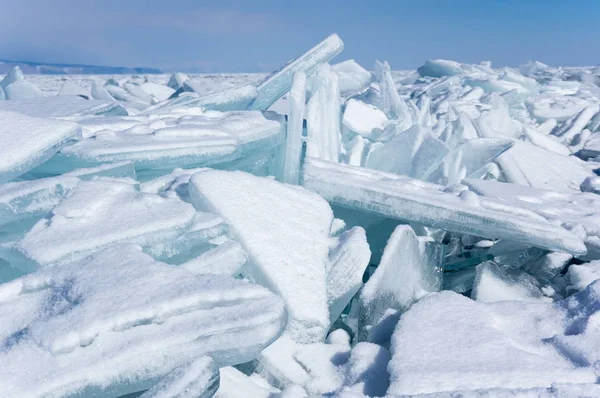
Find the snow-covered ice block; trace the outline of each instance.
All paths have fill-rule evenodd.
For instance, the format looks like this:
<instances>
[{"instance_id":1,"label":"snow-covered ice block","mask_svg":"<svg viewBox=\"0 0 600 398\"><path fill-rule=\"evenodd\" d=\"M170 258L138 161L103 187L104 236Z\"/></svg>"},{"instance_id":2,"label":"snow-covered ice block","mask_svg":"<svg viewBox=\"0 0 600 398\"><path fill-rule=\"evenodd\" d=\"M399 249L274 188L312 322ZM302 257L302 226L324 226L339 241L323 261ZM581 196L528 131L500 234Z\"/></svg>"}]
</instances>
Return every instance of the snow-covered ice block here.
<instances>
[{"instance_id":1,"label":"snow-covered ice block","mask_svg":"<svg viewBox=\"0 0 600 398\"><path fill-rule=\"evenodd\" d=\"M283 333L279 338L264 350L260 354L257 359L258 363L257 372L267 378L271 383L280 388L293 384L303 385L311 380L307 370L303 367L295 360L294 356L298 350L299 344L292 339L288 333Z\"/></svg>"},{"instance_id":2,"label":"snow-covered ice block","mask_svg":"<svg viewBox=\"0 0 600 398\"><path fill-rule=\"evenodd\" d=\"M70 122L37 118L14 112L0 111L0 147L2 151L0 158L0 183L8 182L47 160L68 143L68 141L76 137L81 131L78 125Z\"/></svg>"},{"instance_id":3,"label":"snow-covered ice block","mask_svg":"<svg viewBox=\"0 0 600 398\"><path fill-rule=\"evenodd\" d=\"M385 126L388 122L388 119L384 113L374 106L355 99L351 99L346 102L342 122L343 126L355 133L361 136L372 140L376 139L378 135L382 133Z\"/></svg>"},{"instance_id":4,"label":"snow-covered ice block","mask_svg":"<svg viewBox=\"0 0 600 398\"><path fill-rule=\"evenodd\" d=\"M430 237L418 237L409 225L399 225L392 234L386 246L380 263L375 272L367 282L361 292L360 297L359 340L365 341L368 332L368 328L380 321L388 309L398 310L402 312L408 310L412 304L429 292L438 292L442 286L442 280L444 251L443 246L434 242Z\"/></svg>"},{"instance_id":5,"label":"snow-covered ice block","mask_svg":"<svg viewBox=\"0 0 600 398\"><path fill-rule=\"evenodd\" d=\"M556 139L552 136L549 136L539 131L539 128L534 128L531 126L523 126L523 132L529 141L533 144L537 146L554 152L558 154L563 156L567 156L571 155L571 150L566 146L562 144Z\"/></svg>"},{"instance_id":6,"label":"snow-covered ice block","mask_svg":"<svg viewBox=\"0 0 600 398\"><path fill-rule=\"evenodd\" d=\"M22 71L20 67L19 66L15 66L8 72L0 82L0 89L5 90L9 85L14 83L20 81L24 80L24 76Z\"/></svg>"},{"instance_id":7,"label":"snow-covered ice block","mask_svg":"<svg viewBox=\"0 0 600 398\"><path fill-rule=\"evenodd\" d=\"M115 102L115 98L110 95L103 86L96 81L93 81L92 84L91 91L91 95L93 99L98 100L110 102Z\"/></svg>"},{"instance_id":8,"label":"snow-covered ice block","mask_svg":"<svg viewBox=\"0 0 600 398\"><path fill-rule=\"evenodd\" d=\"M164 85L148 82L140 85L141 89L150 95L157 101L162 101L166 100L172 96L175 90L170 87Z\"/></svg>"},{"instance_id":9,"label":"snow-covered ice block","mask_svg":"<svg viewBox=\"0 0 600 398\"><path fill-rule=\"evenodd\" d=\"M280 69L272 73L257 85L258 95L252 104L250 109L262 110L266 110L289 90L292 84L293 75L297 72L303 72L308 76L312 75L320 66L330 61L343 50L344 44L338 35L333 34L299 57L294 60L287 63Z\"/></svg>"},{"instance_id":10,"label":"snow-covered ice block","mask_svg":"<svg viewBox=\"0 0 600 398\"><path fill-rule=\"evenodd\" d=\"M354 59L344 61L331 66L332 71L338 75L341 95L344 96L362 91L368 87L371 80L371 73L360 66Z\"/></svg>"},{"instance_id":11,"label":"snow-covered ice block","mask_svg":"<svg viewBox=\"0 0 600 398\"><path fill-rule=\"evenodd\" d=\"M239 86L227 88L222 91L211 93L200 97L180 98L161 104L155 106L144 111L145 115L151 113L157 110L165 109L167 110L175 108L200 107L205 110L226 111L247 110L257 96L258 92L255 86L251 84L245 84Z\"/></svg>"},{"instance_id":12,"label":"snow-covered ice block","mask_svg":"<svg viewBox=\"0 0 600 398\"><path fill-rule=\"evenodd\" d=\"M371 146L371 150L366 161L366 167L374 169L419 179L425 178L429 175L440 165L444 158L448 154L449 149L442 141L435 137L429 129L414 126L409 129L397 135L387 142L383 143L376 143Z\"/></svg>"},{"instance_id":13,"label":"snow-covered ice block","mask_svg":"<svg viewBox=\"0 0 600 398\"><path fill-rule=\"evenodd\" d=\"M62 117L92 115L112 115L114 116L127 115L127 111L121 106L114 102L94 100L86 100L78 96L55 96L53 97L35 98L29 99L0 102L0 111L6 111L19 112L30 116L39 117L58 118Z\"/></svg>"},{"instance_id":14,"label":"snow-covered ice block","mask_svg":"<svg viewBox=\"0 0 600 398\"><path fill-rule=\"evenodd\" d=\"M57 95L60 96L78 96L87 100L89 100L91 97L89 90L75 83L71 80L66 80L62 87Z\"/></svg>"},{"instance_id":15,"label":"snow-covered ice block","mask_svg":"<svg viewBox=\"0 0 600 398\"><path fill-rule=\"evenodd\" d=\"M9 223L20 220L36 217L42 217L55 206L70 192L76 187L80 180L74 176L59 176L57 177L45 178L36 180L15 182L0 184L0 226Z\"/></svg>"},{"instance_id":16,"label":"snow-covered ice block","mask_svg":"<svg viewBox=\"0 0 600 398\"><path fill-rule=\"evenodd\" d=\"M89 167L102 162L133 161L137 170L160 169L171 169L177 167L194 167L217 164L242 158L258 151L272 149L281 143L285 136L283 117L270 114L264 115L260 112L243 112L215 113L197 116L180 121L177 125L156 129L151 128L147 134L137 134L124 131L111 134L99 134L91 138L85 139L65 149L43 167L49 171L61 172L63 168Z\"/></svg>"},{"instance_id":17,"label":"snow-covered ice block","mask_svg":"<svg viewBox=\"0 0 600 398\"><path fill-rule=\"evenodd\" d=\"M188 76L182 73L175 73L173 74L172 74L168 81L167 86L173 89L173 90L177 90L183 87L184 82L188 80L189 78Z\"/></svg>"},{"instance_id":18,"label":"snow-covered ice block","mask_svg":"<svg viewBox=\"0 0 600 398\"><path fill-rule=\"evenodd\" d=\"M456 62L448 60L439 59L437 60L428 60L420 67L417 70L420 76L427 77L432 77L437 78L449 76L461 75L465 73L460 64Z\"/></svg>"},{"instance_id":19,"label":"snow-covered ice block","mask_svg":"<svg viewBox=\"0 0 600 398\"><path fill-rule=\"evenodd\" d=\"M225 367L220 369L220 385L218 390L214 396L216 398L273 398L280 391L264 382L259 383L256 377L250 377L241 372L234 367Z\"/></svg>"},{"instance_id":20,"label":"snow-covered ice block","mask_svg":"<svg viewBox=\"0 0 600 398\"><path fill-rule=\"evenodd\" d=\"M219 388L220 377L219 369L215 367L214 361L210 357L206 356L177 367L158 383L141 395L140 398L186 398L190 397L203 398L211 398Z\"/></svg>"},{"instance_id":21,"label":"snow-covered ice block","mask_svg":"<svg viewBox=\"0 0 600 398\"><path fill-rule=\"evenodd\" d=\"M211 356L217 367L247 362L256 356L281 333L285 323L285 309L282 301L264 288L231 278L217 275L197 276L186 270L157 262L133 245L117 245L95 253L78 263L46 269L0 285L0 308L4 316L0 331L0 362L11 366L0 366L0 395L5 396L117 396L147 389L168 375L175 368L206 355Z\"/></svg>"},{"instance_id":22,"label":"snow-covered ice block","mask_svg":"<svg viewBox=\"0 0 600 398\"><path fill-rule=\"evenodd\" d=\"M477 266L471 297L476 301L487 302L504 301L508 300L527 301L539 301L543 299L543 295L538 282L535 278L519 268L511 268L489 261Z\"/></svg>"},{"instance_id":23,"label":"snow-covered ice block","mask_svg":"<svg viewBox=\"0 0 600 398\"><path fill-rule=\"evenodd\" d=\"M196 274L216 274L232 276L236 276L242 273L242 268L248 263L248 255L239 242L230 240L221 244L182 264L181 266Z\"/></svg>"},{"instance_id":24,"label":"snow-covered ice block","mask_svg":"<svg viewBox=\"0 0 600 398\"><path fill-rule=\"evenodd\" d=\"M344 385L351 386L352 390L362 393L369 397L382 397L386 395L386 391L389 386L389 375L387 369L388 364L390 360L390 354L387 349L376 344L365 342L360 342L353 347L347 367Z\"/></svg>"},{"instance_id":25,"label":"snow-covered ice block","mask_svg":"<svg viewBox=\"0 0 600 398\"><path fill-rule=\"evenodd\" d=\"M313 157L333 162L339 162L341 142L340 120L341 116L341 101L337 76L331 70L330 66L327 64L320 67L313 81L313 93L306 106L307 134L306 156Z\"/></svg>"},{"instance_id":26,"label":"snow-covered ice block","mask_svg":"<svg viewBox=\"0 0 600 398\"><path fill-rule=\"evenodd\" d=\"M593 261L589 263L579 264L571 264L565 276L568 284L568 292L580 292L586 289L591 284L600 278L600 261Z\"/></svg>"},{"instance_id":27,"label":"snow-covered ice block","mask_svg":"<svg viewBox=\"0 0 600 398\"><path fill-rule=\"evenodd\" d=\"M120 162L102 164L96 167L78 169L62 174L65 176L73 176L83 180L89 180L95 177L106 177L122 179L129 179L136 180L136 175L134 165L131 161L124 161Z\"/></svg>"},{"instance_id":28,"label":"snow-covered ice block","mask_svg":"<svg viewBox=\"0 0 600 398\"><path fill-rule=\"evenodd\" d=\"M52 210L47 219L42 219L20 240L11 249L4 249L2 255L15 267L30 271L53 264L80 258L95 250L112 243L125 241L147 246L153 245L176 239L192 226L196 213L191 205L175 199L167 199L156 195L137 192L134 186L126 183L107 180L81 181L75 190L56 207Z\"/></svg>"},{"instance_id":29,"label":"snow-covered ice block","mask_svg":"<svg viewBox=\"0 0 600 398\"><path fill-rule=\"evenodd\" d=\"M287 125L287 135L284 144L284 155L282 171L282 182L290 184L299 184L301 162L303 143L303 126L305 111L306 83L306 75L301 72L294 74L291 88L289 94L289 109Z\"/></svg>"},{"instance_id":30,"label":"snow-covered ice block","mask_svg":"<svg viewBox=\"0 0 600 398\"><path fill-rule=\"evenodd\" d=\"M491 197L481 197L472 192L467 191L459 196L444 191L444 187L398 175L326 162L315 159L307 159L304 166L304 186L316 192L333 204L357 210L418 223L435 228L487 238L506 238L545 249L568 252L576 255L585 254L586 250L581 239L564 229L549 222L532 212L509 206Z\"/></svg>"},{"instance_id":31,"label":"snow-covered ice block","mask_svg":"<svg viewBox=\"0 0 600 398\"><path fill-rule=\"evenodd\" d=\"M112 97L116 100L121 102L126 108L131 108L138 112L147 108L150 104L147 102L132 94L123 88L117 85L110 84L106 84L104 88L109 94Z\"/></svg>"},{"instance_id":32,"label":"snow-covered ice block","mask_svg":"<svg viewBox=\"0 0 600 398\"><path fill-rule=\"evenodd\" d=\"M371 253L364 228L359 227L353 227L353 228L341 234L337 240L336 246L330 251L329 256L330 265L327 274L327 288L328 304L331 324L333 324L342 313L344 309L362 286L362 277L369 263Z\"/></svg>"},{"instance_id":33,"label":"snow-covered ice block","mask_svg":"<svg viewBox=\"0 0 600 398\"><path fill-rule=\"evenodd\" d=\"M20 80L11 84L4 88L5 96L7 100L22 100L36 98L40 98L44 97L43 92L35 85L29 81L25 80Z\"/></svg>"},{"instance_id":34,"label":"snow-covered ice block","mask_svg":"<svg viewBox=\"0 0 600 398\"><path fill-rule=\"evenodd\" d=\"M402 316L392 338L392 359L388 367L391 378L391 385L387 392L390 396L434 393L448 393L453 391L497 388L518 389L541 387L549 387L554 383L594 383L597 376L590 366L599 353L597 341L597 325L583 330L576 328L592 318L598 312L598 292L600 284L596 283L580 294L564 302L552 303L530 303L519 301L508 301L492 303L479 303L452 292L443 292L429 296L421 300ZM589 350L580 358L576 343Z\"/></svg>"},{"instance_id":35,"label":"snow-covered ice block","mask_svg":"<svg viewBox=\"0 0 600 398\"><path fill-rule=\"evenodd\" d=\"M591 119L598 113L599 109L598 105L594 104L587 107L576 115L563 122L552 131L551 134L557 137L560 141L562 143L566 145L571 145L576 136L581 133L583 129L587 126Z\"/></svg>"},{"instance_id":36,"label":"snow-covered ice block","mask_svg":"<svg viewBox=\"0 0 600 398\"><path fill-rule=\"evenodd\" d=\"M327 202L315 194L300 187L282 184L268 178L256 177L246 173L211 170L195 174L191 179L189 188L192 200L196 208L220 215L229 223L232 233L248 252L250 262L244 270L244 275L281 295L286 303L290 318L287 329L294 338L301 342L321 341L329 328L329 315L327 307L326 275L325 270L329 248L329 233L333 219L333 213ZM245 204L241 207L240 200Z\"/></svg>"}]
</instances>

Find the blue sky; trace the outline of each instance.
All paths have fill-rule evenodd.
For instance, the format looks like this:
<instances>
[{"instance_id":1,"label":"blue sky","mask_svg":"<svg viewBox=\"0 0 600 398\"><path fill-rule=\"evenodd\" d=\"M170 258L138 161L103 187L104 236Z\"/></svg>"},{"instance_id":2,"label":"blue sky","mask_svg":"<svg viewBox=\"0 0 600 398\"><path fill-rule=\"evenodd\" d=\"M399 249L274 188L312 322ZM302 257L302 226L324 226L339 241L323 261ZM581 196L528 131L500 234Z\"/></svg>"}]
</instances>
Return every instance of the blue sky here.
<instances>
[{"instance_id":1,"label":"blue sky","mask_svg":"<svg viewBox=\"0 0 600 398\"><path fill-rule=\"evenodd\" d=\"M517 66L532 58L553 65L595 65L600 63L600 4L595 0L566 1L546 0L437 0L423 1L383 0L303 0L208 1L192 0L0 0L0 58L44 62L81 63L121 66L146 66L172 70L190 70L217 72L265 71L274 68L300 54L331 33L338 33L345 42L345 50L337 60L354 58L369 70L376 59L387 60L394 69L413 69L428 59L442 58L471 63L489 60L496 66Z\"/></svg>"}]
</instances>

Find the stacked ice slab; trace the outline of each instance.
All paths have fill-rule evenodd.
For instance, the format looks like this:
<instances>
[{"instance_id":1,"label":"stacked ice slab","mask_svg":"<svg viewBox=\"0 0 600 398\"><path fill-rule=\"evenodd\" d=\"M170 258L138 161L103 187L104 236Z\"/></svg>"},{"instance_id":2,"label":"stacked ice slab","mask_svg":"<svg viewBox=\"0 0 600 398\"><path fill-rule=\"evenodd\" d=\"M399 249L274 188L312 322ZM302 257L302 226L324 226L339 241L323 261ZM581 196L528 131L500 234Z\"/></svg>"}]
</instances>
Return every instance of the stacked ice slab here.
<instances>
[{"instance_id":1,"label":"stacked ice slab","mask_svg":"<svg viewBox=\"0 0 600 398\"><path fill-rule=\"evenodd\" d=\"M370 72L352 60L329 64L344 48L340 37L333 35L271 74L74 77L64 80L28 79L17 68L0 81L0 396L31 397L103 396L261 398L401 396L600 396L600 331L596 325L600 271L600 178L596 176L600 152L600 70L588 68L554 69L535 61L517 69L431 60L415 71L395 72L387 62L376 62Z\"/></svg>"}]
</instances>

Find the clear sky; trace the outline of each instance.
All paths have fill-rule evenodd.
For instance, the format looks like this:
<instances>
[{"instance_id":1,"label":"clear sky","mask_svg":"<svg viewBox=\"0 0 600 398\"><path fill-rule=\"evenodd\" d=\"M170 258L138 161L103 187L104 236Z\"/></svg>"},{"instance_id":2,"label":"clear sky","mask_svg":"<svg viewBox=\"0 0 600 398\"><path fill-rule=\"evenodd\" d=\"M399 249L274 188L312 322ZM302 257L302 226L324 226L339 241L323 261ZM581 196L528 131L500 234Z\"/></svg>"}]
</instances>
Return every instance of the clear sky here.
<instances>
[{"instance_id":1,"label":"clear sky","mask_svg":"<svg viewBox=\"0 0 600 398\"><path fill-rule=\"evenodd\" d=\"M345 50L337 60L354 58L369 70L376 59L387 60L394 69L414 69L428 59L442 58L471 63L489 60L496 66L517 66L532 58L552 65L595 65L600 63L600 0L410 0L303 0L236 0L0 0L0 59L47 62L156 67L171 71L195 69L208 72L268 71L297 56L331 33L338 33L345 43Z\"/></svg>"}]
</instances>

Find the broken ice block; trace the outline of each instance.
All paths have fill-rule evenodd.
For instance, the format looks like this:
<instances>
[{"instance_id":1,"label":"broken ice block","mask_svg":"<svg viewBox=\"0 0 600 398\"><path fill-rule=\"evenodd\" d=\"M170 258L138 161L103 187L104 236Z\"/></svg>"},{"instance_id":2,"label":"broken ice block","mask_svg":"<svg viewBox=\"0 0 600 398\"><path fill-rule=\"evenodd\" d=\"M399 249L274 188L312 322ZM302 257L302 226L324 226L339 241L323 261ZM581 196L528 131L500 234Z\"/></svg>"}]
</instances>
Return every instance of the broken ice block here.
<instances>
[{"instance_id":1,"label":"broken ice block","mask_svg":"<svg viewBox=\"0 0 600 398\"><path fill-rule=\"evenodd\" d=\"M34 98L40 98L45 96L40 89L32 83L28 81L24 80L20 80L16 82L9 85L4 89L6 98L8 100L22 100Z\"/></svg>"},{"instance_id":2,"label":"broken ice block","mask_svg":"<svg viewBox=\"0 0 600 398\"><path fill-rule=\"evenodd\" d=\"M449 152L437 169L430 174L426 176L425 180L442 185L452 185L460 183L463 179L470 176L492 161L513 146L513 141L504 139L473 139L466 142Z\"/></svg>"},{"instance_id":3,"label":"broken ice block","mask_svg":"<svg viewBox=\"0 0 600 398\"><path fill-rule=\"evenodd\" d=\"M352 132L370 140L375 140L382 132L388 122L388 119L382 111L371 105L355 99L351 99L346 102L342 122L343 126Z\"/></svg>"},{"instance_id":4,"label":"broken ice block","mask_svg":"<svg viewBox=\"0 0 600 398\"><path fill-rule=\"evenodd\" d=\"M306 156L318 158L333 162L339 162L341 141L340 123L341 101L337 75L331 72L329 65L323 65L318 71L313 82L313 93L307 104L307 139Z\"/></svg>"},{"instance_id":5,"label":"broken ice block","mask_svg":"<svg viewBox=\"0 0 600 398\"><path fill-rule=\"evenodd\" d=\"M598 286L585 297L581 296L559 303L530 303L518 301L510 301L491 303L480 303L452 292L442 292L424 298L403 315L394 332L391 349L392 358L388 367L391 383L387 395L398 396L435 393L446 395L453 391L472 392L475 396L477 389L500 387L508 389L543 387L547 388L556 383L588 383L597 377L591 366L598 354L597 344L588 340L597 336L597 328L591 328L580 335L573 330L581 330L576 325L586 322L598 311ZM576 340L588 339L587 351L582 357L572 345L560 344L561 340L566 342L569 338Z\"/></svg>"},{"instance_id":6,"label":"broken ice block","mask_svg":"<svg viewBox=\"0 0 600 398\"><path fill-rule=\"evenodd\" d=\"M381 320L387 310L392 309L404 312L416 301L428 293L438 291L442 288L443 246L434 242L430 237L418 237L411 227L406 225L400 225L393 232L384 251L381 262L361 292L360 297L359 339L363 341L367 338L368 327L374 325Z\"/></svg>"},{"instance_id":7,"label":"broken ice block","mask_svg":"<svg viewBox=\"0 0 600 398\"><path fill-rule=\"evenodd\" d=\"M459 63L453 61L447 60L439 59L437 60L428 60L420 67L417 70L420 76L425 77L431 77L438 78L442 77L460 75L465 74L461 67Z\"/></svg>"},{"instance_id":8,"label":"broken ice block","mask_svg":"<svg viewBox=\"0 0 600 398\"><path fill-rule=\"evenodd\" d=\"M261 150L272 149L281 143L285 135L283 117L270 114L265 117L261 112L233 112L229 113L215 113L178 120L177 125L156 129L149 127L149 133L138 134L122 131L112 134L98 134L91 138L87 138L65 149L42 167L47 172L61 173L70 168L91 167L104 162L133 161L137 171L153 169L171 169L177 167L194 167L217 164L242 158Z\"/></svg>"},{"instance_id":9,"label":"broken ice block","mask_svg":"<svg viewBox=\"0 0 600 398\"><path fill-rule=\"evenodd\" d=\"M566 145L571 145L574 139L587 125L595 114L599 112L599 106L594 104L587 107L576 115L563 122L552 131L553 135L559 138L560 142Z\"/></svg>"},{"instance_id":10,"label":"broken ice block","mask_svg":"<svg viewBox=\"0 0 600 398\"><path fill-rule=\"evenodd\" d=\"M0 111L10 111L22 113L30 116L39 117L58 118L72 116L94 115L113 116L128 115L127 111L120 105L114 102L101 101L95 100L86 100L78 96L57 96L51 97L37 98L0 102Z\"/></svg>"},{"instance_id":11,"label":"broken ice block","mask_svg":"<svg viewBox=\"0 0 600 398\"><path fill-rule=\"evenodd\" d=\"M57 95L60 96L78 96L84 99L88 100L92 97L88 90L70 80L66 80L61 89Z\"/></svg>"},{"instance_id":12,"label":"broken ice block","mask_svg":"<svg viewBox=\"0 0 600 398\"><path fill-rule=\"evenodd\" d=\"M237 276L243 272L243 267L248 263L248 254L237 241L229 240L221 244L182 264L180 266L196 274L215 274L231 276Z\"/></svg>"},{"instance_id":13,"label":"broken ice block","mask_svg":"<svg viewBox=\"0 0 600 398\"><path fill-rule=\"evenodd\" d=\"M153 97L154 101L164 101L170 98L175 91L170 87L154 83L148 82L140 85L141 89Z\"/></svg>"},{"instance_id":14,"label":"broken ice block","mask_svg":"<svg viewBox=\"0 0 600 398\"><path fill-rule=\"evenodd\" d=\"M12 84L16 82L24 80L24 76L22 71L20 67L18 65L14 67L4 76L4 77L0 82L0 88L5 91L7 87Z\"/></svg>"},{"instance_id":15,"label":"broken ice block","mask_svg":"<svg viewBox=\"0 0 600 398\"><path fill-rule=\"evenodd\" d=\"M90 168L77 169L64 174L64 176L73 176L83 180L89 180L95 177L106 177L122 179L130 179L135 180L136 176L133 163L128 161L123 162L109 163L100 165L96 167Z\"/></svg>"},{"instance_id":16,"label":"broken ice block","mask_svg":"<svg viewBox=\"0 0 600 398\"><path fill-rule=\"evenodd\" d=\"M245 173L210 170L195 174L191 179L189 189L193 203L199 210L206 210L223 217L229 223L232 233L248 253L250 261L244 271L244 275L280 294L286 303L290 318L287 329L296 340L303 342L320 341L325 335L329 326L327 303L325 264L327 260L329 233L334 214L325 200L303 188L279 183L271 179L256 177ZM240 198L244 204L240 207Z\"/></svg>"},{"instance_id":17,"label":"broken ice block","mask_svg":"<svg viewBox=\"0 0 600 398\"><path fill-rule=\"evenodd\" d=\"M215 393L219 387L219 371L214 362L210 357L206 356L193 360L174 369L158 383L141 395L140 398L186 398L190 397L199 398L211 398Z\"/></svg>"},{"instance_id":18,"label":"broken ice block","mask_svg":"<svg viewBox=\"0 0 600 398\"><path fill-rule=\"evenodd\" d=\"M254 358L280 334L285 324L285 309L282 300L263 288L244 281L217 275L196 276L186 270L157 262L133 245L117 245L97 252L78 263L49 268L0 285L0 310L4 317L0 329L0 363L12 365L0 367L0 395L8 397L41 396L119 396L147 389L178 367L203 356L211 356L217 367L244 363Z\"/></svg>"},{"instance_id":19,"label":"broken ice block","mask_svg":"<svg viewBox=\"0 0 600 398\"><path fill-rule=\"evenodd\" d=\"M0 111L0 148L2 148L2 156L0 156L0 183L8 182L47 160L68 143L68 141L76 137L81 131L78 125L70 122L37 118L13 112Z\"/></svg>"},{"instance_id":20,"label":"broken ice block","mask_svg":"<svg viewBox=\"0 0 600 398\"><path fill-rule=\"evenodd\" d=\"M271 398L280 391L257 377L249 377L234 367L225 367L220 369L220 386L214 397L219 398Z\"/></svg>"},{"instance_id":21,"label":"broken ice block","mask_svg":"<svg viewBox=\"0 0 600 398\"><path fill-rule=\"evenodd\" d=\"M568 284L567 288L569 293L576 292L580 292L586 289L591 284L600 278L600 261L592 261L592 262L581 264L574 264L570 265L565 277Z\"/></svg>"},{"instance_id":22,"label":"broken ice block","mask_svg":"<svg viewBox=\"0 0 600 398\"><path fill-rule=\"evenodd\" d=\"M344 96L362 91L368 87L371 80L371 73L363 68L355 61L353 59L341 62L332 66L332 71L338 75L341 95Z\"/></svg>"},{"instance_id":23,"label":"broken ice block","mask_svg":"<svg viewBox=\"0 0 600 398\"><path fill-rule=\"evenodd\" d=\"M336 247L331 250L329 254L329 260L331 264L327 273L327 288L328 304L331 324L334 323L362 285L362 277L369 263L371 253L364 228L359 227L355 227L339 235Z\"/></svg>"},{"instance_id":24,"label":"broken ice block","mask_svg":"<svg viewBox=\"0 0 600 398\"><path fill-rule=\"evenodd\" d=\"M361 392L369 397L384 397L389 386L389 375L387 369L388 363L391 359L389 351L385 348L376 344L365 342L360 342L353 347L347 366L347 370L344 384L351 387L352 390Z\"/></svg>"},{"instance_id":25,"label":"broken ice block","mask_svg":"<svg viewBox=\"0 0 600 398\"><path fill-rule=\"evenodd\" d=\"M383 64L377 63L376 64L380 78L379 82L381 90L382 103L381 106L383 111L389 119L397 119L406 122L413 121L406 105L399 95L391 73L391 69L388 63L384 62Z\"/></svg>"},{"instance_id":26,"label":"broken ice block","mask_svg":"<svg viewBox=\"0 0 600 398\"><path fill-rule=\"evenodd\" d=\"M477 301L486 302L491 302L511 300L524 301L539 301L543 300L543 295L538 282L535 278L519 268L511 268L489 261L476 266L476 271L471 298Z\"/></svg>"},{"instance_id":27,"label":"broken ice block","mask_svg":"<svg viewBox=\"0 0 600 398\"><path fill-rule=\"evenodd\" d=\"M393 174L326 162L315 159L307 159L304 166L304 186L318 193L333 204L398 219L416 222L426 226L488 238L506 238L542 248L576 254L583 254L587 251L582 241L576 236L564 229L548 222L534 213L509 206L490 197L478 197L472 192L468 192L461 197L445 192L441 186Z\"/></svg>"},{"instance_id":28,"label":"broken ice block","mask_svg":"<svg viewBox=\"0 0 600 398\"><path fill-rule=\"evenodd\" d=\"M190 78L186 75L182 73L175 73L173 74L172 74L167 84L167 86L173 89L173 90L177 90L183 87L183 83Z\"/></svg>"},{"instance_id":29,"label":"broken ice block","mask_svg":"<svg viewBox=\"0 0 600 398\"><path fill-rule=\"evenodd\" d=\"M110 102L114 102L115 100L106 90L103 86L96 81L92 81L91 95L93 99L98 100Z\"/></svg>"},{"instance_id":30,"label":"broken ice block","mask_svg":"<svg viewBox=\"0 0 600 398\"><path fill-rule=\"evenodd\" d=\"M172 109L179 108L200 107L205 110L226 111L247 110L257 95L257 90L255 86L251 84L247 84L239 86L225 89L225 90L212 93L200 97L178 98L174 100L159 104L154 107L149 108L144 111L144 114L150 114L156 111L161 112L168 111Z\"/></svg>"},{"instance_id":31,"label":"broken ice block","mask_svg":"<svg viewBox=\"0 0 600 398\"><path fill-rule=\"evenodd\" d=\"M47 219L40 220L29 232L10 249L4 249L0 256L5 257L13 266L29 272L52 264L80 258L97 249L112 243L125 241L149 246L175 239L184 233L192 224L196 213L191 205L175 199L162 198L156 195L137 192L134 186L125 183L105 180L94 180L79 183L76 189L56 207L52 211Z\"/></svg>"},{"instance_id":32,"label":"broken ice block","mask_svg":"<svg viewBox=\"0 0 600 398\"><path fill-rule=\"evenodd\" d=\"M289 111L287 125L287 135L284 144L284 157L282 175L282 182L295 185L299 184L302 151L303 143L303 126L305 110L306 75L301 72L294 74L291 89L289 93Z\"/></svg>"},{"instance_id":33,"label":"broken ice block","mask_svg":"<svg viewBox=\"0 0 600 398\"><path fill-rule=\"evenodd\" d=\"M308 76L312 75L320 65L327 63L342 51L344 45L338 35L333 34L298 58L285 64L281 69L272 73L257 85L258 95L251 106L251 109L260 110L266 110L289 90L292 84L293 75L297 72L303 72Z\"/></svg>"},{"instance_id":34,"label":"broken ice block","mask_svg":"<svg viewBox=\"0 0 600 398\"><path fill-rule=\"evenodd\" d=\"M448 153L449 149L444 143L435 137L429 129L414 126L409 129L397 135L389 141L384 143L377 143L373 145L366 161L366 167L387 172L398 174L419 179L425 178L437 168Z\"/></svg>"}]
</instances>

